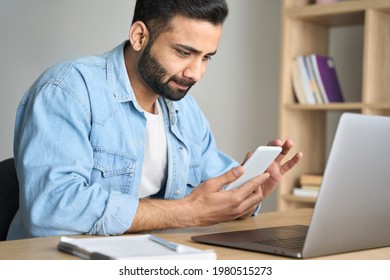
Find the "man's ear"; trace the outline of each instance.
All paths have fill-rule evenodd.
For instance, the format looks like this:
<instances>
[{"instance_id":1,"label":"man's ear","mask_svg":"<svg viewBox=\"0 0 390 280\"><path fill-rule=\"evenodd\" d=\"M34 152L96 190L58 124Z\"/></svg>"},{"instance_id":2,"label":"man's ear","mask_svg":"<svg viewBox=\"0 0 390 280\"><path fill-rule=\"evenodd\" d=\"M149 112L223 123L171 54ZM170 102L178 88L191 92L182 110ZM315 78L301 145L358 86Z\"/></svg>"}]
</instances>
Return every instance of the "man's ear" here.
<instances>
[{"instance_id":1,"label":"man's ear","mask_svg":"<svg viewBox=\"0 0 390 280\"><path fill-rule=\"evenodd\" d=\"M141 21L136 21L138 22L133 23L130 29L129 34L129 38L130 44L134 50L135 51L141 51L146 45L149 39L149 32L145 24Z\"/></svg>"}]
</instances>

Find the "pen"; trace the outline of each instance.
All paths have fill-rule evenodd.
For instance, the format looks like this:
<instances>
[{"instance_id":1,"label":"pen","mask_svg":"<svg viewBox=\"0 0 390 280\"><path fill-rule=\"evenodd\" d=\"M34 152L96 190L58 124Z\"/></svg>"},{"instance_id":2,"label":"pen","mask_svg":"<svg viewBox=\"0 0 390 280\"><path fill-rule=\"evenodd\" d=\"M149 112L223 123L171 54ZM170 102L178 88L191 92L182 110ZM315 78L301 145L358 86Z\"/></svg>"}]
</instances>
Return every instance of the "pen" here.
<instances>
[{"instance_id":1,"label":"pen","mask_svg":"<svg viewBox=\"0 0 390 280\"><path fill-rule=\"evenodd\" d=\"M57 247L59 250L73 255L79 257L83 259L92 260L108 260L112 259L111 257L95 252L91 253L81 248L69 243L65 242L59 242L58 246Z\"/></svg>"},{"instance_id":2,"label":"pen","mask_svg":"<svg viewBox=\"0 0 390 280\"><path fill-rule=\"evenodd\" d=\"M153 235L149 235L149 239L161 245L165 246L165 247L177 252L178 253L184 253L186 252L186 248L184 246L173 243L165 240Z\"/></svg>"}]
</instances>

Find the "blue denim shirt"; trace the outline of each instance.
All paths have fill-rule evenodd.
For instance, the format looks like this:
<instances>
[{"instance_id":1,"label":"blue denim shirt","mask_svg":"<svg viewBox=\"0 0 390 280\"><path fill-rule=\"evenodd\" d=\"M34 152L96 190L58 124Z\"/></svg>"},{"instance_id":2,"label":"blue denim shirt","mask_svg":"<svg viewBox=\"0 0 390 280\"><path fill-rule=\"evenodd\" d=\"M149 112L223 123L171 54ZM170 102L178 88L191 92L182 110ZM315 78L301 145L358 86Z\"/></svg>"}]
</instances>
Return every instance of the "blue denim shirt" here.
<instances>
[{"instance_id":1,"label":"blue denim shirt","mask_svg":"<svg viewBox=\"0 0 390 280\"><path fill-rule=\"evenodd\" d=\"M145 149L145 137L146 119L142 110L136 100L130 84L124 61L124 43L102 56L92 56L60 64L48 69L32 86L23 97L17 110L14 143L14 155L20 187L20 207L10 227L8 239L55 235L85 234L112 235L122 234L131 227L138 205L139 198L138 193ZM168 151L168 175L165 195L166 199L180 199L187 195L200 183L209 178L216 176L239 164L218 150L207 120L192 97L188 95L180 101L174 102L160 98L167 133Z\"/></svg>"}]
</instances>

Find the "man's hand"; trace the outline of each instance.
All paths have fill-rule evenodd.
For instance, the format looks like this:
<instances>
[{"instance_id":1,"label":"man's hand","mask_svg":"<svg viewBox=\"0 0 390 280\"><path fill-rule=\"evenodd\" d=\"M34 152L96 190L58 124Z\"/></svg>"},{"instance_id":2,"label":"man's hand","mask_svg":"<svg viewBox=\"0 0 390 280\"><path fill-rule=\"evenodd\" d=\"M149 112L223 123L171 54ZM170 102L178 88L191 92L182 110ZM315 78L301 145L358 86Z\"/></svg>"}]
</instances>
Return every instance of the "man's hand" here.
<instances>
[{"instance_id":1,"label":"man's hand","mask_svg":"<svg viewBox=\"0 0 390 280\"><path fill-rule=\"evenodd\" d=\"M284 143L277 139L269 142L267 146L278 146L282 147L282 151L275 160L269 167L265 172L269 172L270 176L262 185L258 191L262 193L263 198L265 198L273 191L280 181L283 175L288 171L294 167L299 162L303 155L301 152L297 153L289 160L282 164L282 160L284 159L291 149L293 145L292 141L288 140ZM242 165L252 156L252 152L248 152L246 156ZM245 216L241 216L240 219L245 219L250 217L253 213L253 212Z\"/></svg>"},{"instance_id":2,"label":"man's hand","mask_svg":"<svg viewBox=\"0 0 390 280\"><path fill-rule=\"evenodd\" d=\"M282 151L275 160L266 171L270 174L269 179L263 183L261 187L264 198L266 197L273 191L280 181L283 175L297 165L303 156L301 152L296 153L293 157L284 162L282 162L288 154L293 146L293 142L289 139L284 142L278 139L268 143L269 146L278 146L282 147Z\"/></svg>"},{"instance_id":3,"label":"man's hand","mask_svg":"<svg viewBox=\"0 0 390 280\"><path fill-rule=\"evenodd\" d=\"M197 187L187 199L192 208L195 213L193 216L195 224L202 225L208 225L236 219L254 212L257 206L263 199L261 188L261 185L269 178L270 174L266 173L260 175L243 185L239 188L231 191L226 191L220 188L235 180L243 174L243 167L239 166L227 172L221 176L207 180Z\"/></svg>"},{"instance_id":4,"label":"man's hand","mask_svg":"<svg viewBox=\"0 0 390 280\"><path fill-rule=\"evenodd\" d=\"M222 189L225 185L234 181L240 177L245 169L241 166L234 168L219 176L205 181L195 188L189 196L179 200L162 200L148 199L140 200L139 206L131 228L127 232L133 232L156 229L161 229L181 227L210 225L236 219L243 219L251 216L261 201L273 191L280 181L283 175L294 167L300 160L303 156L301 152L296 153L293 157L283 163L282 162L290 151L293 145L292 140L287 140L283 143L280 139L268 142L268 146L282 146L282 151L275 160L265 172L237 189L230 191L226 191ZM248 152L245 161L252 155Z\"/></svg>"},{"instance_id":5,"label":"man's hand","mask_svg":"<svg viewBox=\"0 0 390 280\"><path fill-rule=\"evenodd\" d=\"M207 180L202 183L188 196L179 200L164 200L146 199L140 200L138 209L132 225L128 232L137 232L146 230L209 225L236 219L242 216L247 216L254 211L263 198L261 186L269 177L270 173L265 173L259 176L238 188L232 191L226 191L222 189L225 185L234 181L242 175L244 171L244 167L240 166L230 170L218 177Z\"/></svg>"}]
</instances>

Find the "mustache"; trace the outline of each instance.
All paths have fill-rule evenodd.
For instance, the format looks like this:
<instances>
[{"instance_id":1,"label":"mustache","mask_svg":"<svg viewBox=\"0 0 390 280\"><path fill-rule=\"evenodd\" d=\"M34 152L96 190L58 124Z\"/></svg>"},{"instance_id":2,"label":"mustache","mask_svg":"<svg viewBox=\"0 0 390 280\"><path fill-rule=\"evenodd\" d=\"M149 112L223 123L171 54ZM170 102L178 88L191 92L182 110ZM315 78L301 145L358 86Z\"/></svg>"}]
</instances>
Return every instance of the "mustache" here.
<instances>
[{"instance_id":1,"label":"mustache","mask_svg":"<svg viewBox=\"0 0 390 280\"><path fill-rule=\"evenodd\" d=\"M191 79L180 78L176 77L171 77L168 82L171 81L172 81L179 85L187 87L192 87L196 82Z\"/></svg>"}]
</instances>

